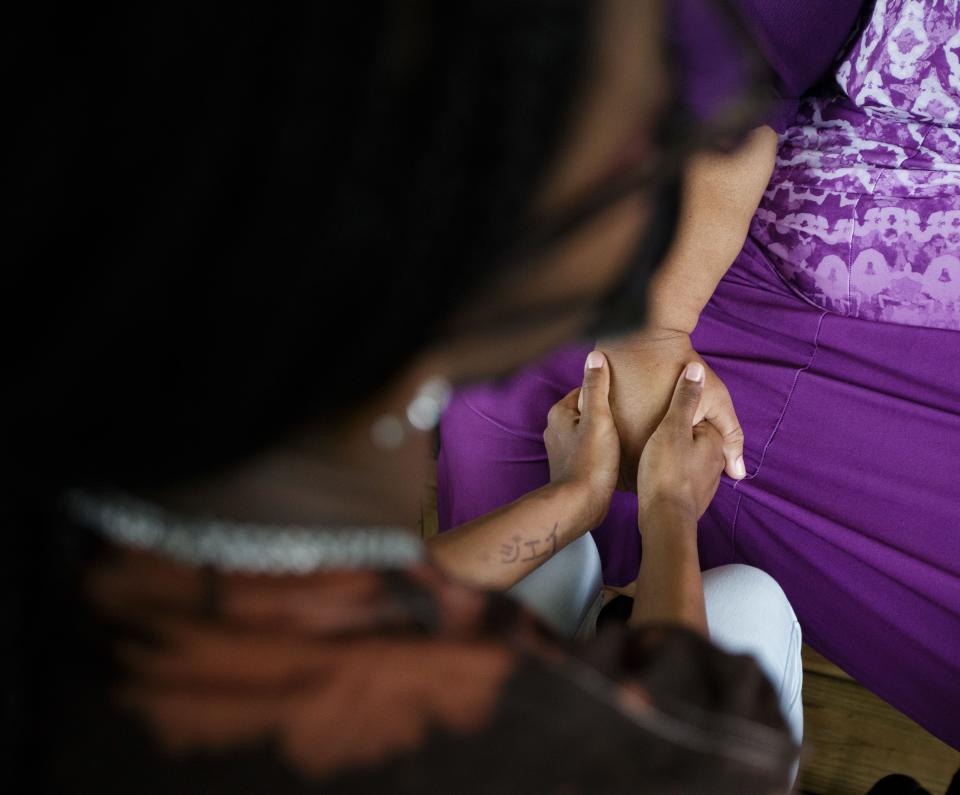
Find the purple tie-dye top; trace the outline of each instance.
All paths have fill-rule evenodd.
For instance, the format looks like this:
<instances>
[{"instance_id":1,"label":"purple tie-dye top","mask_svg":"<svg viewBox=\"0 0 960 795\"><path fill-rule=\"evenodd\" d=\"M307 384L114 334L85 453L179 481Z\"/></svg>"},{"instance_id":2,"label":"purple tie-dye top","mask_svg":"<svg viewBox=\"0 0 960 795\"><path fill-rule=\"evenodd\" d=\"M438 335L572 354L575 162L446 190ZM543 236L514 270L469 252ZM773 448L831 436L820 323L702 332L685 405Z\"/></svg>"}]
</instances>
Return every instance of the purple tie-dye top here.
<instances>
[{"instance_id":1,"label":"purple tie-dye top","mask_svg":"<svg viewBox=\"0 0 960 795\"><path fill-rule=\"evenodd\" d=\"M802 100L793 121L783 130L774 174L752 224L751 234L767 253L787 283L807 301L830 312L871 320L917 326L960 329L960 0L879 0L846 53L833 66L834 84Z\"/></svg>"}]
</instances>

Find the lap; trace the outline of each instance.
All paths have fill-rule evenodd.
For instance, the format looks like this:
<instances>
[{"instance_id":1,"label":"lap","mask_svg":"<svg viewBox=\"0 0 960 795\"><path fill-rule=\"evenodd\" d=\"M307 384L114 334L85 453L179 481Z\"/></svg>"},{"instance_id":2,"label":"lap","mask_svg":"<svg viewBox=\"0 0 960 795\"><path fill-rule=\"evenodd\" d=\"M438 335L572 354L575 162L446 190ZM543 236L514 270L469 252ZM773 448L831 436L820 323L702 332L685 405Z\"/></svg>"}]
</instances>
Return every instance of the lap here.
<instances>
[{"instance_id":1,"label":"lap","mask_svg":"<svg viewBox=\"0 0 960 795\"><path fill-rule=\"evenodd\" d=\"M737 485L725 478L700 527L700 557L705 568L742 561L769 571L789 596L811 645L941 738L960 747L960 685L960 471L956 451L960 446L960 332L870 322L832 315L810 305L784 285L761 253L749 242L704 311L693 342L729 388L744 428L748 479ZM446 526L473 518L546 483L548 475L541 435L549 406L580 382L585 345L517 374L515 383L456 401L443 426L438 499ZM622 585L635 578L640 554L633 496L618 493L607 519L595 534L607 584Z\"/></svg>"}]
</instances>

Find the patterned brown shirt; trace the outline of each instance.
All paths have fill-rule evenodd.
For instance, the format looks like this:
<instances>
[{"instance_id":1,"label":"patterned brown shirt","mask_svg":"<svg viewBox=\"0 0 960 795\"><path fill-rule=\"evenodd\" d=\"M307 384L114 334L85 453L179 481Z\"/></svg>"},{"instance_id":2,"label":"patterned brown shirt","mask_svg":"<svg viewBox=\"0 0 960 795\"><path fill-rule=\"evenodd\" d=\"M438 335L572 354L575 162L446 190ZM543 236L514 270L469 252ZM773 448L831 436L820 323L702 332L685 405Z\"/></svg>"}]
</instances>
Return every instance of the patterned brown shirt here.
<instances>
[{"instance_id":1,"label":"patterned brown shirt","mask_svg":"<svg viewBox=\"0 0 960 795\"><path fill-rule=\"evenodd\" d=\"M752 660L723 653L692 632L672 626L609 629L588 645L572 646L557 640L530 614L506 596L473 590L448 580L430 563L404 570L327 572L304 576L240 575L187 567L146 553L106 546L80 573L75 615L58 640L73 650L55 665L56 720L46 772L53 792L302 793L312 792L551 793L785 793L794 753L774 692Z\"/></svg>"}]
</instances>

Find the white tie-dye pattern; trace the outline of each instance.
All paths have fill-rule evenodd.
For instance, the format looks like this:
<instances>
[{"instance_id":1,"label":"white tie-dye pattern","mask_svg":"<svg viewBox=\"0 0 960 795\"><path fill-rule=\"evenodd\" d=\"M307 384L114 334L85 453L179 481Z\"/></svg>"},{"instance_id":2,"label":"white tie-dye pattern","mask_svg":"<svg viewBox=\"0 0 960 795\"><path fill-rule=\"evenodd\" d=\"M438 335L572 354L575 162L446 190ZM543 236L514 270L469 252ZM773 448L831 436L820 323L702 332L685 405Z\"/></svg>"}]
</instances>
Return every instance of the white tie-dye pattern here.
<instances>
[{"instance_id":1,"label":"white tie-dye pattern","mask_svg":"<svg viewBox=\"0 0 960 795\"><path fill-rule=\"evenodd\" d=\"M960 130L956 129L960 113L960 0L878 0L871 18L847 55L836 66L834 92L805 99L795 123L782 137L774 175L752 225L751 233L766 249L786 280L808 300L830 311L872 320L960 330Z\"/></svg>"},{"instance_id":2,"label":"white tie-dye pattern","mask_svg":"<svg viewBox=\"0 0 960 795\"><path fill-rule=\"evenodd\" d=\"M889 71L892 76L901 80L909 80L914 74L917 61L923 56L929 44L924 24L924 3L916 0L908 0L902 7L897 21L886 40L886 53L889 60ZM871 70L871 74L875 74L881 85L883 80L879 73Z\"/></svg>"}]
</instances>

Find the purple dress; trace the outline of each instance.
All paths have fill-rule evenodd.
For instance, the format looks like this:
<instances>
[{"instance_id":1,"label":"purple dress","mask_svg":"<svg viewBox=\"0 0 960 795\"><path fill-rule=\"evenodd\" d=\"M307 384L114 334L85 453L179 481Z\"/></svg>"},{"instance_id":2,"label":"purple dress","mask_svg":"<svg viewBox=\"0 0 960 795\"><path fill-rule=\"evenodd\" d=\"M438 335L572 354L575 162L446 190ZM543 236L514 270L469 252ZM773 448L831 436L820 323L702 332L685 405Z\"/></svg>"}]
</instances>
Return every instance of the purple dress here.
<instances>
[{"instance_id":1,"label":"purple dress","mask_svg":"<svg viewBox=\"0 0 960 795\"><path fill-rule=\"evenodd\" d=\"M957 0L879 0L832 69L833 81L788 110L774 173L742 251L703 312L692 341L729 388L745 432L748 477L738 484L725 478L699 529L703 567L746 561L773 574L791 600L809 644L942 739L960 748L960 327L960 11ZM587 345L558 351L502 385L476 387L459 393L442 421L438 492L441 528L457 525L542 485L549 477L541 436L549 407L580 381ZM824 41L833 49L819 67L825 71L854 23L859 3L758 3L757 30L787 89L809 90ZM618 493L603 525L594 532L608 584L626 584L636 576L640 554L635 496ZM779 60L805 57L805 66L792 72Z\"/></svg>"}]
</instances>

